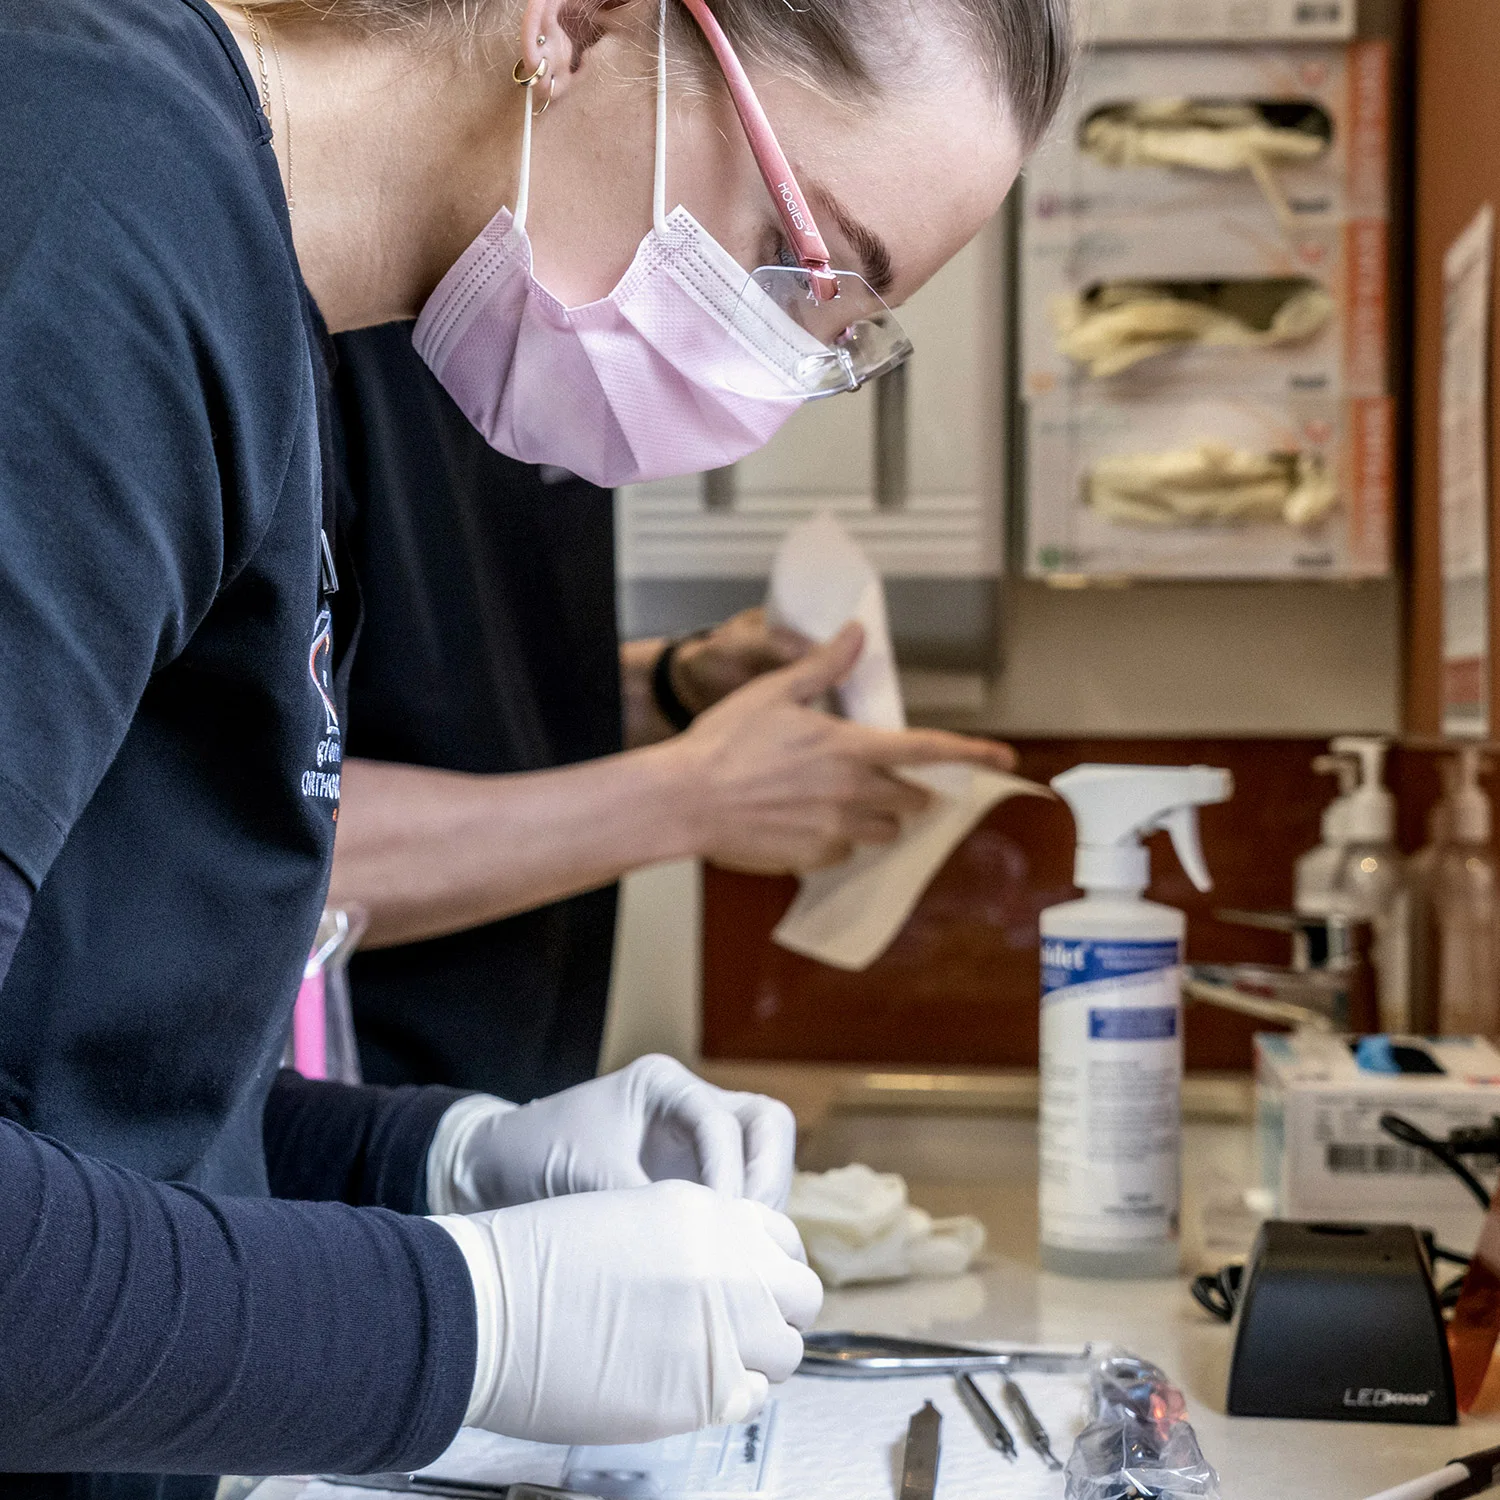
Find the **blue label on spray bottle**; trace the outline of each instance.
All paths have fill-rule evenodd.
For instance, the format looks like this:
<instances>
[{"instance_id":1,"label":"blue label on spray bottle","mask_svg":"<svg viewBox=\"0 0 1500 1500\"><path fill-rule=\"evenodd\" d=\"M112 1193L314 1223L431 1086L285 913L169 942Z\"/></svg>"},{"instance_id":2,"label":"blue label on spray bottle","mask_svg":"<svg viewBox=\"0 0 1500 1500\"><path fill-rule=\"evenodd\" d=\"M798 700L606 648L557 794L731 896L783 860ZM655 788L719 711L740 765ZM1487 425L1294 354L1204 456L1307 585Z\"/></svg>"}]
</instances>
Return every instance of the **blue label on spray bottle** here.
<instances>
[{"instance_id":1,"label":"blue label on spray bottle","mask_svg":"<svg viewBox=\"0 0 1500 1500\"><path fill-rule=\"evenodd\" d=\"M1180 949L1177 940L1102 940L1047 937L1042 944L1042 1016L1041 1211L1043 1241L1061 1248L1096 1251L1127 1251L1170 1240L1177 1232L1181 1056Z\"/></svg>"}]
</instances>

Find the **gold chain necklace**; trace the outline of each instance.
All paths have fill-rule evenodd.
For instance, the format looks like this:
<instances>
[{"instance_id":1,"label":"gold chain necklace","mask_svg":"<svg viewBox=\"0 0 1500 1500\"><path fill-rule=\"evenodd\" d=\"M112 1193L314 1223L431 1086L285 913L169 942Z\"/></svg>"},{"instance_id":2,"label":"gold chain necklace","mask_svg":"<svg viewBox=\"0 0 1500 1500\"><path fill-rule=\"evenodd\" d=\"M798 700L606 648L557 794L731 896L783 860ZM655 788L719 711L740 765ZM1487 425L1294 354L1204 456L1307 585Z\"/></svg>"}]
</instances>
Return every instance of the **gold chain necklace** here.
<instances>
[{"instance_id":1,"label":"gold chain necklace","mask_svg":"<svg viewBox=\"0 0 1500 1500\"><path fill-rule=\"evenodd\" d=\"M293 182L292 127L285 76L278 44L268 17L265 23L276 67L277 79L281 94L286 162L286 193L288 213L296 209ZM254 11L249 6L242 6L241 10L247 22L257 62L259 88L263 110L270 130L273 144L275 140L270 83L265 51Z\"/></svg>"}]
</instances>

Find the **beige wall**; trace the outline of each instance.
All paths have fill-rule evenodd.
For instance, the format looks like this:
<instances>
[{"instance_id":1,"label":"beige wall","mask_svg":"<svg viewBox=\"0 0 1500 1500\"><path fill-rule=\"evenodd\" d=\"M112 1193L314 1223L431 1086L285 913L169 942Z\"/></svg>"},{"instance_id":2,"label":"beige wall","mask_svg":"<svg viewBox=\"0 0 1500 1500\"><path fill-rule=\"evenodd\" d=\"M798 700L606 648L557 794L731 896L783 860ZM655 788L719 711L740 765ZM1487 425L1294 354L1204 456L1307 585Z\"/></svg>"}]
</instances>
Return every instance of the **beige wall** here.
<instances>
[{"instance_id":1,"label":"beige wall","mask_svg":"<svg viewBox=\"0 0 1500 1500\"><path fill-rule=\"evenodd\" d=\"M1399 726L1399 595L1392 581L1357 584L1181 584L1062 592L1037 583L1013 583L1005 591L1004 665L991 691L986 726L1018 734L1324 734L1357 729L1394 732Z\"/></svg>"}]
</instances>

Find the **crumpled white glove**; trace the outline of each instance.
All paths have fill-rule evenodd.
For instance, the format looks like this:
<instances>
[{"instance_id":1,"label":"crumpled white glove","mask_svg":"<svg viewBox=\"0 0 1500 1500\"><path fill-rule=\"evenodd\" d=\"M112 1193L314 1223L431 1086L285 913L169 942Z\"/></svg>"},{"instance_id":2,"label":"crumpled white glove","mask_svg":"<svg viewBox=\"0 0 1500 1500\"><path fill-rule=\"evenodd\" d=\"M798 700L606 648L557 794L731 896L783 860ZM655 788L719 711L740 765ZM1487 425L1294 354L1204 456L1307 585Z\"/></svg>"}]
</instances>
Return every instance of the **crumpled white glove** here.
<instances>
[{"instance_id":1,"label":"crumpled white glove","mask_svg":"<svg viewBox=\"0 0 1500 1500\"><path fill-rule=\"evenodd\" d=\"M821 1283L803 1260L800 1240L791 1221L753 1201L727 1198L700 1185L676 1181L617 1191L588 1193L471 1216L434 1218L461 1246L473 1280L478 1321L476 1376L465 1424L536 1441L576 1444L630 1444L746 1419L761 1408L771 1384L787 1380L803 1357L800 1329L812 1325L822 1303Z\"/></svg>"},{"instance_id":2,"label":"crumpled white glove","mask_svg":"<svg viewBox=\"0 0 1500 1500\"><path fill-rule=\"evenodd\" d=\"M785 1204L793 1169L796 1122L787 1106L763 1096L718 1089L666 1056L647 1056L617 1072L519 1107L487 1095L470 1096L454 1104L442 1117L428 1152L428 1206L431 1213L472 1213L571 1194L637 1186L674 1177L700 1183L729 1196L749 1198L779 1210Z\"/></svg>"}]
</instances>

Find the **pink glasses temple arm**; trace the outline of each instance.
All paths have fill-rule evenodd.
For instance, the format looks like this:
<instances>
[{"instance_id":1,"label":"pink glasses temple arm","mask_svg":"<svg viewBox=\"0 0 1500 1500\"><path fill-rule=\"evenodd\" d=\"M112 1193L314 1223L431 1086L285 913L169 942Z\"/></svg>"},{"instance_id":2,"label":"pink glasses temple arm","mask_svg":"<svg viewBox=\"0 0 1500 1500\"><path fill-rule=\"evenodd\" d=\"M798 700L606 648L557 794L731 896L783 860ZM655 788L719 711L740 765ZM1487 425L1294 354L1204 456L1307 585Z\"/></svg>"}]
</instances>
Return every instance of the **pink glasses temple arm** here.
<instances>
[{"instance_id":1,"label":"pink glasses temple arm","mask_svg":"<svg viewBox=\"0 0 1500 1500\"><path fill-rule=\"evenodd\" d=\"M838 278L831 272L829 253L805 199L765 113L734 50L705 0L682 0L716 55L759 170L774 202L799 264L811 274L814 295L820 301L830 300L838 294Z\"/></svg>"}]
</instances>

